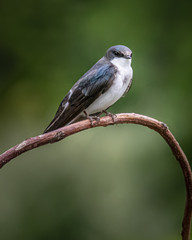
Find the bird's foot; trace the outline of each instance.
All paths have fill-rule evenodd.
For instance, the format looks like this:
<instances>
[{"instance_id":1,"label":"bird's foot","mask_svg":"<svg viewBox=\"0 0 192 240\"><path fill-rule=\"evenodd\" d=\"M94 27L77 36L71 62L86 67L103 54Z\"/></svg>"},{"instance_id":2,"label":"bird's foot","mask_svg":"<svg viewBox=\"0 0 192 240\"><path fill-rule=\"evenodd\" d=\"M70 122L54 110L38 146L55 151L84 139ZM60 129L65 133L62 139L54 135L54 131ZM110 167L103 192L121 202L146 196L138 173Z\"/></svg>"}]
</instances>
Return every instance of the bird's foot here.
<instances>
[{"instance_id":1,"label":"bird's foot","mask_svg":"<svg viewBox=\"0 0 192 240\"><path fill-rule=\"evenodd\" d=\"M94 116L95 115L92 116L88 115L86 111L84 111L84 115L85 113L86 118L90 120L91 126L92 128L94 126L93 123L95 120L98 124L100 120L100 117L96 115Z\"/></svg>"},{"instance_id":2,"label":"bird's foot","mask_svg":"<svg viewBox=\"0 0 192 240\"><path fill-rule=\"evenodd\" d=\"M112 118L113 124L115 121L116 116L117 118L116 114L111 113L104 110L103 112L104 114L105 112L106 116L110 116Z\"/></svg>"}]
</instances>

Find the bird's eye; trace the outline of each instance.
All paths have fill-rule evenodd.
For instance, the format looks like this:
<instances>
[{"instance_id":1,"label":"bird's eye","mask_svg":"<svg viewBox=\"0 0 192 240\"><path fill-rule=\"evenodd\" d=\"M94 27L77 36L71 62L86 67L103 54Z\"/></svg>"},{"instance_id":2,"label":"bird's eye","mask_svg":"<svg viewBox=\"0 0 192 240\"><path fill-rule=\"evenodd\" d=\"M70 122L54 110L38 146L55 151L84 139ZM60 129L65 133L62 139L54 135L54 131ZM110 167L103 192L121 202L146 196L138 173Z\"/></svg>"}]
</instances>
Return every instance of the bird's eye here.
<instances>
[{"instance_id":1,"label":"bird's eye","mask_svg":"<svg viewBox=\"0 0 192 240\"><path fill-rule=\"evenodd\" d=\"M119 52L117 51L116 51L115 50L114 54L119 57L123 55Z\"/></svg>"}]
</instances>

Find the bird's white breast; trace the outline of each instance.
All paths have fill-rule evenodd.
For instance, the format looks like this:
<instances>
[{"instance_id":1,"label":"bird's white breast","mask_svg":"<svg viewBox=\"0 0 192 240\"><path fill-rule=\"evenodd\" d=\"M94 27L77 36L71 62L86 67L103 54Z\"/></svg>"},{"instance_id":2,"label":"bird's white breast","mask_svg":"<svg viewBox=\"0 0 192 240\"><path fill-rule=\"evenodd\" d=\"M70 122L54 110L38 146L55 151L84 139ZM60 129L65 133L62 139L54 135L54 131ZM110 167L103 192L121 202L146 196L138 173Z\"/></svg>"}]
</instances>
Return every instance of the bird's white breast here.
<instances>
[{"instance_id":1,"label":"bird's white breast","mask_svg":"<svg viewBox=\"0 0 192 240\"><path fill-rule=\"evenodd\" d=\"M113 104L120 98L122 97L126 90L132 79L133 72L131 66L131 59L119 58L114 58L111 62L118 70L112 85L107 91L94 101L86 110L87 114L91 114L105 110Z\"/></svg>"}]
</instances>

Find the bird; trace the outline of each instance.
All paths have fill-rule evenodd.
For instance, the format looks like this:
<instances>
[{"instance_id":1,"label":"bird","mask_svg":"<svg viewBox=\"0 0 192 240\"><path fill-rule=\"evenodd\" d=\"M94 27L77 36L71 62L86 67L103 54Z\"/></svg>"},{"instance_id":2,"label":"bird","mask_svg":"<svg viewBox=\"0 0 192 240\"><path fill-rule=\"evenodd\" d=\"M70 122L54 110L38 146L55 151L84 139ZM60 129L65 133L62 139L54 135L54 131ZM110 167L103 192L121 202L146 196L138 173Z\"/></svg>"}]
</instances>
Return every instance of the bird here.
<instances>
[{"instance_id":1,"label":"bird","mask_svg":"<svg viewBox=\"0 0 192 240\"><path fill-rule=\"evenodd\" d=\"M55 116L44 132L44 134L70 124L86 118L90 119L92 125L92 120L95 119L97 120L102 113L106 113L108 115L107 109L128 92L132 84L133 75L133 71L131 66L132 58L132 51L127 47L123 45L116 45L111 47L106 51L105 55L82 76L72 87L66 95L60 104Z\"/></svg>"}]
</instances>

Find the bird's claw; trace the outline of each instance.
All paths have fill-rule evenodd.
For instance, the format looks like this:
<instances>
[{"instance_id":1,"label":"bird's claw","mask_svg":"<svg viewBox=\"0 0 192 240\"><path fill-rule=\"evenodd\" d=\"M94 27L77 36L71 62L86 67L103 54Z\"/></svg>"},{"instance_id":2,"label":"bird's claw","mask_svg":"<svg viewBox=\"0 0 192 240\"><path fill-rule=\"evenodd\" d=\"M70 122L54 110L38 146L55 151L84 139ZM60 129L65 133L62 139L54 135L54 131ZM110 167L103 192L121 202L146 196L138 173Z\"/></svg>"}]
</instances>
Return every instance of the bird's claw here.
<instances>
[{"instance_id":1,"label":"bird's claw","mask_svg":"<svg viewBox=\"0 0 192 240\"><path fill-rule=\"evenodd\" d=\"M94 126L93 123L95 120L97 124L98 123L100 122L100 117L96 116L88 116L86 117L90 120L91 126L92 128Z\"/></svg>"},{"instance_id":2,"label":"bird's claw","mask_svg":"<svg viewBox=\"0 0 192 240\"><path fill-rule=\"evenodd\" d=\"M92 128L94 126L93 122L96 121L96 123L99 123L100 119L100 117L98 116L91 116L89 115L84 111L85 114L88 120L89 118L91 125Z\"/></svg>"},{"instance_id":3,"label":"bird's claw","mask_svg":"<svg viewBox=\"0 0 192 240\"><path fill-rule=\"evenodd\" d=\"M115 118L117 117L116 114L111 113L106 111L102 111L107 115L105 116L110 116L112 119L113 123L115 123Z\"/></svg>"}]
</instances>

